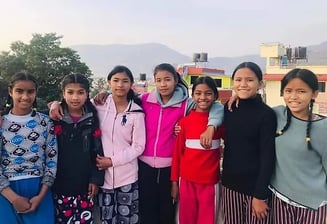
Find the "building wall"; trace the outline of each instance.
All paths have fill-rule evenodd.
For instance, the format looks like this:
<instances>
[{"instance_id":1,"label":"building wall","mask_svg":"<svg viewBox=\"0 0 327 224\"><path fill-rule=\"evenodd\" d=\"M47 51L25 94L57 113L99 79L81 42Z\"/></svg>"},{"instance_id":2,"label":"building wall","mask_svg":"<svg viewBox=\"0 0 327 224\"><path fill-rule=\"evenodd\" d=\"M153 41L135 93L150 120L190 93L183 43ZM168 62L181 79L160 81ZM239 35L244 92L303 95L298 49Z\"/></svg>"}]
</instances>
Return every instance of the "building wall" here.
<instances>
[{"instance_id":1,"label":"building wall","mask_svg":"<svg viewBox=\"0 0 327 224\"><path fill-rule=\"evenodd\" d=\"M273 107L279 105L285 105L283 98L283 97L280 96L280 81L265 81L265 94L266 102L269 106ZM319 92L318 96L315 101L314 113L318 113L327 116L327 88L325 92ZM326 87L327 87L327 83L326 82Z\"/></svg>"},{"instance_id":2,"label":"building wall","mask_svg":"<svg viewBox=\"0 0 327 224\"><path fill-rule=\"evenodd\" d=\"M266 103L270 106L272 107L285 104L283 99L280 95L280 81L266 81L265 84L265 93Z\"/></svg>"}]
</instances>

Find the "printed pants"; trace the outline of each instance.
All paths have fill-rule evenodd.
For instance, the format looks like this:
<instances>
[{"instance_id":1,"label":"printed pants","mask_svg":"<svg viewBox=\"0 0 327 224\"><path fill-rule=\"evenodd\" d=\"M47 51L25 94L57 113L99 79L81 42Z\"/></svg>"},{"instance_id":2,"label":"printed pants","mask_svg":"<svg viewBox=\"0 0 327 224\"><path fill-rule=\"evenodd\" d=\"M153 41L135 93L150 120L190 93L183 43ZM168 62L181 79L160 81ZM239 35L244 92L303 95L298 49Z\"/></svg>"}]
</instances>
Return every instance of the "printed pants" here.
<instances>
[{"instance_id":1,"label":"printed pants","mask_svg":"<svg viewBox=\"0 0 327 224\"><path fill-rule=\"evenodd\" d=\"M102 224L135 224L139 222L139 203L138 182L134 182L136 183L126 185L118 188L112 189L99 189L98 200L99 205L101 220Z\"/></svg>"},{"instance_id":2,"label":"printed pants","mask_svg":"<svg viewBox=\"0 0 327 224\"><path fill-rule=\"evenodd\" d=\"M273 224L290 224L288 223L297 224L325 224L327 221L327 205L322 206L317 210L306 208L297 207L289 204L283 201L277 197L273 194L272 204L272 208L271 213L273 218Z\"/></svg>"},{"instance_id":3,"label":"printed pants","mask_svg":"<svg viewBox=\"0 0 327 224\"><path fill-rule=\"evenodd\" d=\"M222 191L221 193L220 206L221 212L220 214L224 224L267 224L271 223L270 220L270 215L264 219L258 219L252 215L252 197L232 190L225 187L221 186ZM288 224L293 224L292 222Z\"/></svg>"},{"instance_id":4,"label":"printed pants","mask_svg":"<svg viewBox=\"0 0 327 224\"><path fill-rule=\"evenodd\" d=\"M88 195L69 196L61 195L54 194L54 199L56 210L56 224L73 224L77 223L84 224L92 224L93 222L93 207L94 205L93 200L88 197Z\"/></svg>"}]
</instances>

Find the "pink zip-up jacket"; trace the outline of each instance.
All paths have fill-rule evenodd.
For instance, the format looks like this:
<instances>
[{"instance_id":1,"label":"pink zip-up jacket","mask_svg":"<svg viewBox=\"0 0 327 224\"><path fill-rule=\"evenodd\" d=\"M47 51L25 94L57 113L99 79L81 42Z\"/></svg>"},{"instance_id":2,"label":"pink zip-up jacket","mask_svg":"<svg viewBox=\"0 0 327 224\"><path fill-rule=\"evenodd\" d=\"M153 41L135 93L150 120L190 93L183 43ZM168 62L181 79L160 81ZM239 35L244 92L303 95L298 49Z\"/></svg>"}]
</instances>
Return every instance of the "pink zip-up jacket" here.
<instances>
[{"instance_id":1,"label":"pink zip-up jacket","mask_svg":"<svg viewBox=\"0 0 327 224\"><path fill-rule=\"evenodd\" d=\"M178 121L189 111L193 108L195 104L192 99L188 97L188 89L182 85L178 84L175 89L172 98L165 104L162 103L159 93L155 90L150 93L143 94L141 99L142 101L142 107L145 113L146 131L146 144L144 152L139 158L142 161L152 167L159 168L167 167L171 166L173 149L175 142L174 128ZM216 128L223 123L223 106L219 103L214 103L210 110L208 125L214 125Z\"/></svg>"},{"instance_id":2,"label":"pink zip-up jacket","mask_svg":"<svg viewBox=\"0 0 327 224\"><path fill-rule=\"evenodd\" d=\"M187 104L188 96L182 97L178 97L180 101L174 101L177 99L171 99L172 101L167 103L167 105L163 105L160 101L157 100L157 91L153 91L149 94L144 94L142 97L142 107L146 115L145 119L146 123L146 130L147 140L145 150L140 158L144 162L153 167L159 168L171 166L172 157L172 153L175 141L174 131L174 127L179 119L185 116Z\"/></svg>"},{"instance_id":3,"label":"pink zip-up jacket","mask_svg":"<svg viewBox=\"0 0 327 224\"><path fill-rule=\"evenodd\" d=\"M105 171L105 180L102 188L107 189L112 189L136 182L138 179L138 167L137 158L143 153L145 145L145 127L144 114L141 107L132 101L131 100L123 113L117 113L113 99L111 94L103 105L96 105L100 122L100 127L102 131L102 140L104 155L111 158L113 165Z\"/></svg>"}]
</instances>

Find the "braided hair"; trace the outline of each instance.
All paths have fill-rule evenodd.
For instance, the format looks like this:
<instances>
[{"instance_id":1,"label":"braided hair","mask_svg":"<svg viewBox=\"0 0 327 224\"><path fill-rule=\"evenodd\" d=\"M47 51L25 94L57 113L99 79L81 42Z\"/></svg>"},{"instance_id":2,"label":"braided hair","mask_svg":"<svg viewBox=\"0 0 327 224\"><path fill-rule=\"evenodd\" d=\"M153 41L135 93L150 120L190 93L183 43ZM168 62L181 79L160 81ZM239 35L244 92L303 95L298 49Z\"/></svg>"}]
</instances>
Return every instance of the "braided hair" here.
<instances>
[{"instance_id":1,"label":"braided hair","mask_svg":"<svg viewBox=\"0 0 327 224\"><path fill-rule=\"evenodd\" d=\"M304 82L311 88L312 92L314 92L318 91L318 80L315 74L311 71L306 69L302 69L296 68L287 73L281 81L281 95L283 96L286 85L292 80L296 78L300 79ZM306 139L308 149L313 151L313 147L312 147L310 134L311 130L313 115L313 109L314 99L311 99L309 106L308 123L307 122L306 134L305 141ZM284 132L287 131L291 123L292 114L290 109L286 106L287 120L285 125L281 130L277 131L276 136L277 137L283 135Z\"/></svg>"},{"instance_id":2,"label":"braided hair","mask_svg":"<svg viewBox=\"0 0 327 224\"><path fill-rule=\"evenodd\" d=\"M87 92L87 97L84 107L87 110L85 111L92 112L93 114L94 120L93 129L95 130L99 128L99 120L97 115L97 111L96 109L90 100L89 96L90 88L90 83L86 76L82 74L76 73L71 73L73 74L66 75L63 79L61 83L61 88L62 92L64 92L67 85L70 84L80 84L83 89ZM63 98L62 97L61 104L63 108L67 108L68 106L66 100Z\"/></svg>"},{"instance_id":3,"label":"braided hair","mask_svg":"<svg viewBox=\"0 0 327 224\"><path fill-rule=\"evenodd\" d=\"M107 77L107 81L110 81L113 75L117 74L118 73L125 73L128 77L133 85L134 81L134 78L132 73L130 69L125 66L121 65L117 65L110 71ZM140 106L141 105L141 101L137 96L133 90L134 89L130 89L127 95L127 99L128 101L132 100L137 104Z\"/></svg>"},{"instance_id":4,"label":"braided hair","mask_svg":"<svg viewBox=\"0 0 327 224\"><path fill-rule=\"evenodd\" d=\"M38 87L36 78L31 74L25 71L21 71L16 73L11 77L11 79L8 85L8 86L10 90L13 90L14 86L15 86L16 82L21 81L30 81L34 83L35 85L35 87L36 91ZM8 91L8 95L6 101L5 107L3 113L2 111L1 115L5 115L9 113L10 111L14 106L13 104L14 104L13 100ZM35 98L32 105L32 112L31 116L36 116L37 106L36 96Z\"/></svg>"}]
</instances>

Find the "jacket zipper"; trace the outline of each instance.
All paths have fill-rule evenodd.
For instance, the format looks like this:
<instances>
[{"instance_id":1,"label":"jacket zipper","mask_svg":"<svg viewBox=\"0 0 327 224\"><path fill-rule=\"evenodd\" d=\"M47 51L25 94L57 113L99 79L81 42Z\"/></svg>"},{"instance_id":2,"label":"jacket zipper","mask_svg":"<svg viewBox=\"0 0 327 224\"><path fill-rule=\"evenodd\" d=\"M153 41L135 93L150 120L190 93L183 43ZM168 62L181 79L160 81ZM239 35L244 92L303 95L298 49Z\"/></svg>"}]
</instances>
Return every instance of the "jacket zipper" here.
<instances>
[{"instance_id":1,"label":"jacket zipper","mask_svg":"<svg viewBox=\"0 0 327 224\"><path fill-rule=\"evenodd\" d=\"M163 109L161 106L160 110L159 119L158 119L159 121L157 129L156 138L154 148L154 159L153 157L154 163L154 167L155 165L157 154L157 148L160 134L160 130L162 119L162 115Z\"/></svg>"},{"instance_id":2,"label":"jacket zipper","mask_svg":"<svg viewBox=\"0 0 327 224\"><path fill-rule=\"evenodd\" d=\"M114 133L116 120L118 115L118 113L116 113L113 124L112 133L111 139L112 143L112 145L114 145L113 142ZM114 175L115 177L114 172L114 168L112 165L112 187L114 190L115 186L115 180ZM112 154L114 157L114 149L113 147Z\"/></svg>"}]
</instances>

